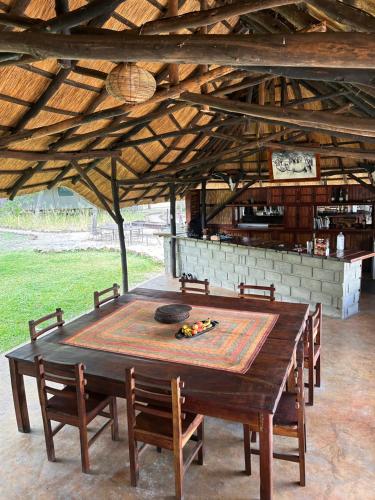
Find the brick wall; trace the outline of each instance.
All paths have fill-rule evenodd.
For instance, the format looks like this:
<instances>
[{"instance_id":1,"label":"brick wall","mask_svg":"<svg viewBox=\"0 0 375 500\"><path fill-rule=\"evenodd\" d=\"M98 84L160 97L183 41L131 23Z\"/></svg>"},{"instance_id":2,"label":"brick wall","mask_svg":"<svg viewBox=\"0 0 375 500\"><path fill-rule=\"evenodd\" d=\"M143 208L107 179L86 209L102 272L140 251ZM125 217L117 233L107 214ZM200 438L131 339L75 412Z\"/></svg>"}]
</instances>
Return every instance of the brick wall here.
<instances>
[{"instance_id":1,"label":"brick wall","mask_svg":"<svg viewBox=\"0 0 375 500\"><path fill-rule=\"evenodd\" d=\"M322 302L324 307L324 314L335 317L346 318L358 312L358 305L360 293L362 266L362 262L346 263L333 259L327 259L311 256L301 256L295 253L248 247L226 243L198 240L183 237L177 239L177 271L179 275L184 272L193 274L202 279L207 278L211 284L232 290L236 290L240 282L257 285L269 285L273 283L276 289L276 299L283 301L309 303L313 308L317 302ZM166 273L170 275L170 237L164 237L165 265Z\"/></svg>"}]
</instances>

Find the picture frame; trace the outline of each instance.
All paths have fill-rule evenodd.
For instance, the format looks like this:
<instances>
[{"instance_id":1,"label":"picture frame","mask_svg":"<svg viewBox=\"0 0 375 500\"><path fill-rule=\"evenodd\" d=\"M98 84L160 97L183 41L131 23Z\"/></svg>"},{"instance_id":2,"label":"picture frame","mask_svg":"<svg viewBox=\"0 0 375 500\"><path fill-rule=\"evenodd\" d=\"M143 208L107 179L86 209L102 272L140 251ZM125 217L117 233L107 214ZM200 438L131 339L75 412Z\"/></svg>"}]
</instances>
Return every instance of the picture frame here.
<instances>
[{"instance_id":1,"label":"picture frame","mask_svg":"<svg viewBox=\"0 0 375 500\"><path fill-rule=\"evenodd\" d=\"M313 181L320 179L320 155L312 152L297 151L288 151L269 149L268 152L268 163L270 180L274 182Z\"/></svg>"}]
</instances>

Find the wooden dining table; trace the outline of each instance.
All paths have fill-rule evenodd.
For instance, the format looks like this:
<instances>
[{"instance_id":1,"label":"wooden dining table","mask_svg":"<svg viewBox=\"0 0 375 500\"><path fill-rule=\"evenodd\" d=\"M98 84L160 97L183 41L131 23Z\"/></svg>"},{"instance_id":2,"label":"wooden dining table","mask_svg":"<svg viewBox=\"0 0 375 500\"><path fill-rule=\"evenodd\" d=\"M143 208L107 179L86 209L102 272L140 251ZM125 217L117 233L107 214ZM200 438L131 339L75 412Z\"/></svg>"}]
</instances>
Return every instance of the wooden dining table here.
<instances>
[{"instance_id":1,"label":"wooden dining table","mask_svg":"<svg viewBox=\"0 0 375 500\"><path fill-rule=\"evenodd\" d=\"M88 382L88 389L125 398L125 368L132 367L151 376L166 378L180 376L186 387L184 408L188 411L241 423L247 423L255 411L258 415L260 427L259 439L260 453L260 499L272 499L273 417L293 364L296 347L301 338L308 315L308 305L304 304L243 299L211 295L205 296L141 288L137 288L113 301L70 322L31 343L22 346L7 354L9 361L12 389L17 423L20 432L31 432L24 383L24 375L35 377L34 358L39 354L46 360L69 363L83 362L86 367L85 375ZM193 365L144 358L68 345L61 342L70 338L89 326L93 327L106 316L136 300L150 300L162 303L183 303L195 306L276 314L279 318L246 373L236 373Z\"/></svg>"}]
</instances>

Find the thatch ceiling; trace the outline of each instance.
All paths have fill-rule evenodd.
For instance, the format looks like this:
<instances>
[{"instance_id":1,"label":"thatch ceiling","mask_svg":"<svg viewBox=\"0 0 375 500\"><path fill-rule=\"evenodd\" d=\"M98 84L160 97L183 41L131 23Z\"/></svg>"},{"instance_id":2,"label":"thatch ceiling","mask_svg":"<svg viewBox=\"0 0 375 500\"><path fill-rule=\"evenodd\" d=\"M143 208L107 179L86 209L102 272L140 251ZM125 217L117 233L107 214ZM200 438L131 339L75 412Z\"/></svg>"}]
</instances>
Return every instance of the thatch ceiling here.
<instances>
[{"instance_id":1,"label":"thatch ceiling","mask_svg":"<svg viewBox=\"0 0 375 500\"><path fill-rule=\"evenodd\" d=\"M296 144L320 152L322 173L331 183L340 180L371 182L369 173L375 163L375 38L375 0L313 0L302 2L287 0L234 0L227 2L179 0L178 15L187 14L166 24L150 22L168 17L168 8L173 9L174 0L114 0L105 2L76 0L3 0L0 7L0 197L10 197L60 185L68 186L98 205L102 205L93 186L111 203L111 154L117 163L117 179L122 182L120 194L122 205L162 201L168 196L170 183L175 183L178 197L198 185L202 177L213 180L217 172L229 173L238 182L268 178L267 153L269 146L289 148ZM158 85L155 97L143 105L126 106L106 93L105 76L120 60L133 60L154 74ZM170 63L179 61L178 74L181 87L172 87L169 82ZM189 12L211 9L209 19L193 19ZM177 36L165 34L171 26L179 27ZM129 36L113 37L113 29ZM199 85L193 82L201 74Z\"/></svg>"}]
</instances>

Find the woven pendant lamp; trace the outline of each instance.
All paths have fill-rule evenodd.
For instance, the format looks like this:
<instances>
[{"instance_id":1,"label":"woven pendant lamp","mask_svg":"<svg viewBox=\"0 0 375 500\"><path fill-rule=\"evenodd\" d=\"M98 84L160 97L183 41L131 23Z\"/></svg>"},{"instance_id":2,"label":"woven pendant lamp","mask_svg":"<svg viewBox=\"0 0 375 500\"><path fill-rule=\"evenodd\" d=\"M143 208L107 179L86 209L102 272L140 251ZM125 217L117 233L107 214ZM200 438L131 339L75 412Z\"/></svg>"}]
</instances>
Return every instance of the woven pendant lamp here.
<instances>
[{"instance_id":1,"label":"woven pendant lamp","mask_svg":"<svg viewBox=\"0 0 375 500\"><path fill-rule=\"evenodd\" d=\"M108 93L112 96L126 103L133 104L140 103L148 100L154 95L156 88L156 82L152 74L146 70L136 65L135 63L128 62L126 63L122 63L115 67L108 75L106 81L106 88Z\"/></svg>"}]
</instances>

